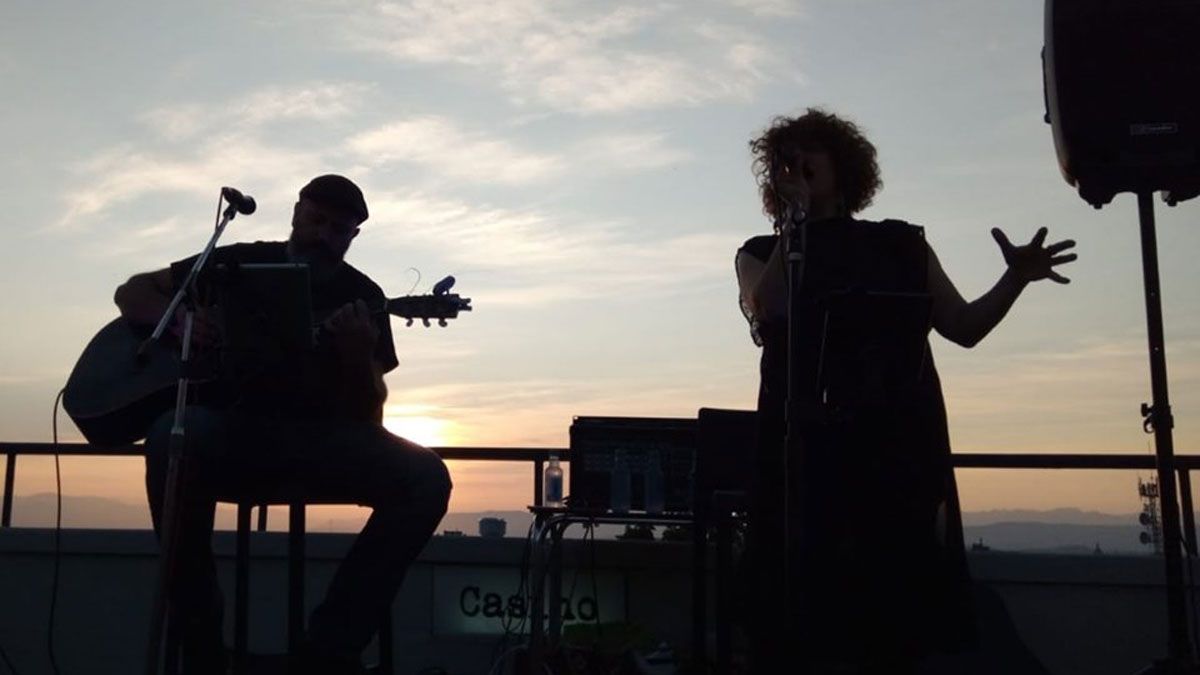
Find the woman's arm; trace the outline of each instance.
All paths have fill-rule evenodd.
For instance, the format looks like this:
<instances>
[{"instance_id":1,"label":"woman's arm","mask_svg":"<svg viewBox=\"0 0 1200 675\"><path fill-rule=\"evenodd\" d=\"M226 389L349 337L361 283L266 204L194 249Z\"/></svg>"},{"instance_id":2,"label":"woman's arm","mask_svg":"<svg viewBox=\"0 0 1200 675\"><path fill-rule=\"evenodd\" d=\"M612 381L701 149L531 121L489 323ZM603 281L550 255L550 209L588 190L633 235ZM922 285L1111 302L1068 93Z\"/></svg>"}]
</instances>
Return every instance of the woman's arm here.
<instances>
[{"instance_id":1,"label":"woman's arm","mask_svg":"<svg viewBox=\"0 0 1200 675\"><path fill-rule=\"evenodd\" d=\"M985 294L973 302L967 303L946 275L935 253L929 248L928 255L928 289L933 298L933 325L936 331L945 338L966 348L971 348L981 340L1002 320L1023 290L1026 284L1018 280L1011 270L1006 270L994 286Z\"/></svg>"},{"instance_id":2,"label":"woman's arm","mask_svg":"<svg viewBox=\"0 0 1200 675\"><path fill-rule=\"evenodd\" d=\"M1056 273L1053 268L1076 259L1076 254L1057 255L1075 245L1074 241L1068 240L1042 247L1048 230L1041 227L1029 244L1018 247L1012 245L1002 231L993 228L992 233L1009 265L996 284L981 297L969 303L964 300L945 273L932 249L928 250L928 289L933 298L933 324L939 334L957 344L969 348L981 341L1002 320L1028 283L1046 278L1065 284L1070 280Z\"/></svg>"},{"instance_id":3,"label":"woman's arm","mask_svg":"<svg viewBox=\"0 0 1200 675\"><path fill-rule=\"evenodd\" d=\"M746 249L740 250L736 258L736 268L742 303L756 319L761 320L785 315L786 289L781 249L777 241L766 261L762 260L749 253Z\"/></svg>"}]
</instances>

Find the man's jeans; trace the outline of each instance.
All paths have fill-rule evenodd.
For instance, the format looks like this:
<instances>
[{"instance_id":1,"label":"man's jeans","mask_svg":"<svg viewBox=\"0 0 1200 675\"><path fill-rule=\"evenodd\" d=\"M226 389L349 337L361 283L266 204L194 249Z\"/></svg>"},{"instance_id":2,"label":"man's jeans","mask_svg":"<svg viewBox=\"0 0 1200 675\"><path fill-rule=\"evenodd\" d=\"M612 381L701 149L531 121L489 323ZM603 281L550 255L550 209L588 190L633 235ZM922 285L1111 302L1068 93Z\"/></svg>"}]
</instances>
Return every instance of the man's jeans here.
<instances>
[{"instance_id":1,"label":"man's jeans","mask_svg":"<svg viewBox=\"0 0 1200 675\"><path fill-rule=\"evenodd\" d=\"M252 495L279 485L299 486L309 498L336 498L370 507L374 510L332 580L323 602L315 609L309 623L308 642L314 650L355 658L367 645L393 601L408 568L430 538L447 509L451 483L445 464L434 452L391 434L376 423L313 419L269 418L189 406L185 418L185 474L179 524L175 577L171 592L171 619L182 637L185 670L223 652L221 592L217 580L211 545L216 495ZM156 533L160 534L173 410L158 419L146 438L147 492Z\"/></svg>"}]
</instances>

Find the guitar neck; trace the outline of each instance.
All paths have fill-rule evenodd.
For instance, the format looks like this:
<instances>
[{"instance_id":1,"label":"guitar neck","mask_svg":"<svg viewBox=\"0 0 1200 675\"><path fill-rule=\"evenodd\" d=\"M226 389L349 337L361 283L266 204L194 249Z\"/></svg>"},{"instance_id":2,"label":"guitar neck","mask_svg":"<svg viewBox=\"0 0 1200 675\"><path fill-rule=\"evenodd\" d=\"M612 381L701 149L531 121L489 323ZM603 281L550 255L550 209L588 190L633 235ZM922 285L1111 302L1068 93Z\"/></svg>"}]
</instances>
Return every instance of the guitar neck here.
<instances>
[{"instance_id":1,"label":"guitar neck","mask_svg":"<svg viewBox=\"0 0 1200 675\"><path fill-rule=\"evenodd\" d=\"M455 294L444 293L436 294L402 296L385 300L382 306L372 304L369 308L372 317L390 315L405 319L410 323L415 320L422 320L427 326L430 320L436 320L443 326L447 320L457 318L459 312L472 310L471 300ZM318 325L323 325L324 319Z\"/></svg>"}]
</instances>

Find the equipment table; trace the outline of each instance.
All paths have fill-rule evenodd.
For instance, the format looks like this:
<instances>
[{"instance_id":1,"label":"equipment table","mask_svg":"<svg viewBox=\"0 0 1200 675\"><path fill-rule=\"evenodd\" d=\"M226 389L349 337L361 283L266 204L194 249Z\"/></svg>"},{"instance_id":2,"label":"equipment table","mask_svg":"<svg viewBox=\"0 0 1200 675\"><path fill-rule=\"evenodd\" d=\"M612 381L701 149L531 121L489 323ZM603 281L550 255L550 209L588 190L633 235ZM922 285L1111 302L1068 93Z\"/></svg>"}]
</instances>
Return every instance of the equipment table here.
<instances>
[{"instance_id":1,"label":"equipment table","mask_svg":"<svg viewBox=\"0 0 1200 675\"><path fill-rule=\"evenodd\" d=\"M653 514L642 512L617 513L606 511L571 509L567 507L530 506L529 510L534 514L534 528L532 537L531 564L532 578L530 618L529 672L541 674L547 651L556 648L562 631L562 566L561 543L564 531L571 525L577 523L626 525L635 524L662 525L691 525L695 522L691 515ZM548 611L545 585L547 573L550 577ZM545 625L548 612L548 633Z\"/></svg>"}]
</instances>

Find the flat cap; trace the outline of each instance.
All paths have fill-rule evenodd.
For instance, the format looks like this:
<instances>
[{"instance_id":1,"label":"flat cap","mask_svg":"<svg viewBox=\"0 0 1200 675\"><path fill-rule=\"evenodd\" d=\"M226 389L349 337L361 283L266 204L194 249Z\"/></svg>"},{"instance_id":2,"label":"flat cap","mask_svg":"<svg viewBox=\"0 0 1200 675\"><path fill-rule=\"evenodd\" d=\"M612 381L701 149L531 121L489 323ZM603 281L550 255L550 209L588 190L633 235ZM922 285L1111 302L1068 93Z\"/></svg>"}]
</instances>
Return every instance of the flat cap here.
<instances>
[{"instance_id":1,"label":"flat cap","mask_svg":"<svg viewBox=\"0 0 1200 675\"><path fill-rule=\"evenodd\" d=\"M347 212L358 217L360 223L368 219L369 213L362 193L358 186L348 179L342 176L333 174L326 174L314 178L300 190L299 196L303 199L308 199L321 205Z\"/></svg>"}]
</instances>

